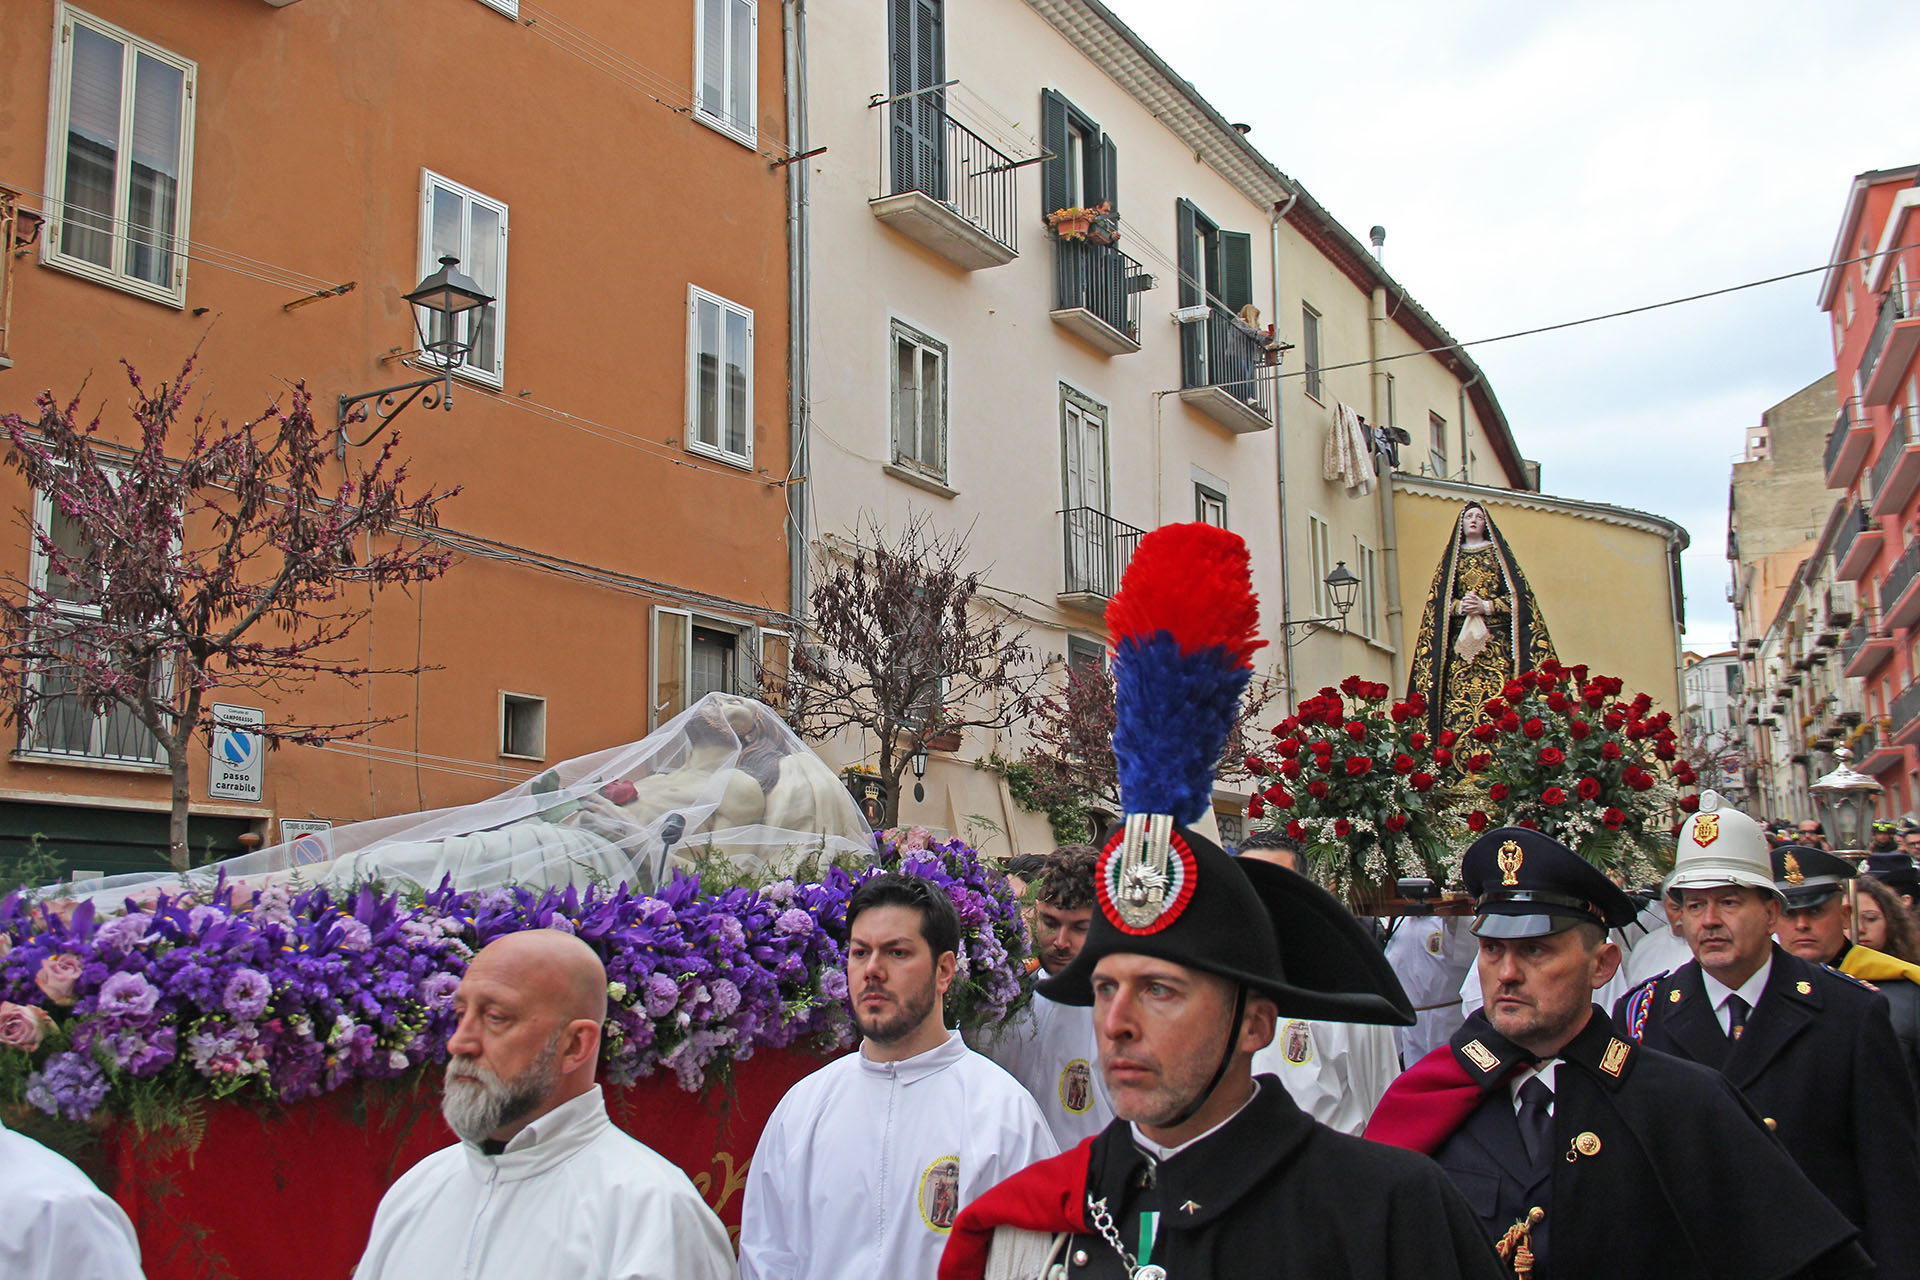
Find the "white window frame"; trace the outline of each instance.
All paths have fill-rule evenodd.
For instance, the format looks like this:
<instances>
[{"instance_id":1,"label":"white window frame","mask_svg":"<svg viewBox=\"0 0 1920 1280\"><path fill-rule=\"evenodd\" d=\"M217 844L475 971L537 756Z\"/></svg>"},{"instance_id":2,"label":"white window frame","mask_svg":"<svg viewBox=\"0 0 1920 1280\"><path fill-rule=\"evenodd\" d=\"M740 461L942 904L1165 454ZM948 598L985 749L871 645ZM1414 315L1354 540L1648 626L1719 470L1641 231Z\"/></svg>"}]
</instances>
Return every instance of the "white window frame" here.
<instances>
[{"instance_id":1,"label":"white window frame","mask_svg":"<svg viewBox=\"0 0 1920 1280\"><path fill-rule=\"evenodd\" d=\"M180 309L185 309L191 199L196 63L149 42L124 29L63 3L56 6L50 96L50 119L45 178L50 221L42 237L41 263ZM105 267L59 249L65 218L74 24L124 46L119 132L115 153L110 261ZM129 197L133 121L136 102L133 69L142 54L181 72L180 139L174 221L170 237L173 260L170 283L158 285L124 273L129 227L125 214Z\"/></svg>"},{"instance_id":2,"label":"white window frame","mask_svg":"<svg viewBox=\"0 0 1920 1280\"><path fill-rule=\"evenodd\" d=\"M92 715L88 750L80 753L34 743L33 736L40 728L23 729L19 739L19 753L24 756L138 768L165 769L165 752L158 738L152 739L152 754L143 756L108 754L103 747L109 713ZM30 539L30 583L36 591L45 592L51 566L40 543L40 532L51 529L52 511L50 499L44 490L36 490L33 495L34 530ZM100 606L56 600L50 607L60 616L91 620L100 618ZM27 679L36 682L43 677L38 673L28 673ZM142 733L147 732L143 726L138 726Z\"/></svg>"},{"instance_id":3,"label":"white window frame","mask_svg":"<svg viewBox=\"0 0 1920 1280\"><path fill-rule=\"evenodd\" d=\"M1429 433L1427 455L1427 464L1433 477L1444 478L1447 474L1447 465L1449 456L1446 419L1431 410L1428 417Z\"/></svg>"},{"instance_id":4,"label":"white window frame","mask_svg":"<svg viewBox=\"0 0 1920 1280\"><path fill-rule=\"evenodd\" d=\"M479 0L482 4L510 17L518 17L518 6L519 0Z\"/></svg>"},{"instance_id":5,"label":"white window frame","mask_svg":"<svg viewBox=\"0 0 1920 1280\"><path fill-rule=\"evenodd\" d=\"M1106 663L1106 647L1100 640L1069 633L1067 637L1064 659L1069 668L1081 663L1100 666L1104 670Z\"/></svg>"},{"instance_id":6,"label":"white window frame","mask_svg":"<svg viewBox=\"0 0 1920 1280\"><path fill-rule=\"evenodd\" d=\"M1358 619L1351 629L1368 639L1377 641L1380 637L1379 592L1377 579L1378 557L1376 549L1356 535L1354 539L1354 557L1353 570L1361 582L1356 594L1354 614Z\"/></svg>"},{"instance_id":7,"label":"white window frame","mask_svg":"<svg viewBox=\"0 0 1920 1280\"><path fill-rule=\"evenodd\" d=\"M688 450L746 469L753 465L754 429L753 403L754 381L754 311L724 297L690 284L688 290L687 319L687 392L684 438ZM725 321L729 315L743 316L746 326L746 345L743 393L744 452L736 453L727 449L723 443L705 441L700 434L700 352L699 307L702 301L717 306L720 312L722 343L724 349ZM729 412L723 350L715 353L717 404L716 441L723 441L724 424Z\"/></svg>"},{"instance_id":8,"label":"white window frame","mask_svg":"<svg viewBox=\"0 0 1920 1280\"><path fill-rule=\"evenodd\" d=\"M1195 503L1195 521L1210 524L1222 529L1230 529L1228 496L1224 488L1197 479L1194 483ZM1218 516L1217 520L1208 518L1215 511Z\"/></svg>"},{"instance_id":9,"label":"white window frame","mask_svg":"<svg viewBox=\"0 0 1920 1280\"><path fill-rule=\"evenodd\" d=\"M1309 510L1307 517L1307 527L1310 575L1312 580L1312 617L1328 617L1333 613L1324 580L1334 567L1331 552L1331 524L1325 517Z\"/></svg>"},{"instance_id":10,"label":"white window frame","mask_svg":"<svg viewBox=\"0 0 1920 1280\"><path fill-rule=\"evenodd\" d=\"M757 0L694 0L695 27L693 84L693 115L696 120L751 148L757 146L757 78L758 74L757 41ZM737 69L735 55L740 34L732 18L735 6L743 4L747 10L747 109L746 121L731 119L723 108L714 109L703 99L704 67L708 36L708 7L716 2L727 15L720 35L722 76L721 93L723 102L732 100Z\"/></svg>"},{"instance_id":11,"label":"white window frame","mask_svg":"<svg viewBox=\"0 0 1920 1280\"><path fill-rule=\"evenodd\" d=\"M458 270L472 277L472 205L480 205L498 216L497 281L476 281L495 296L489 307L493 320L494 351L491 366L476 365L466 358L453 369L455 375L499 390L504 388L505 322L510 221L508 204L431 170L422 168L421 217L419 240L419 280L441 269L433 244L433 207L436 190L444 190L464 200ZM458 322L464 326L476 323L476 317L464 317Z\"/></svg>"},{"instance_id":12,"label":"white window frame","mask_svg":"<svg viewBox=\"0 0 1920 1280\"><path fill-rule=\"evenodd\" d=\"M546 759L548 700L542 696L501 690L498 695L498 754L506 758L539 761ZM508 732L508 713L511 706L538 708L538 725L536 750L529 752L518 752L508 749L514 745L526 745L513 743Z\"/></svg>"},{"instance_id":13,"label":"white window frame","mask_svg":"<svg viewBox=\"0 0 1920 1280\"><path fill-rule=\"evenodd\" d=\"M1321 324L1322 314L1310 304L1302 302L1302 337L1301 346L1304 375L1303 380L1303 389L1306 395L1317 402L1323 402L1324 390L1322 371Z\"/></svg>"},{"instance_id":14,"label":"white window frame","mask_svg":"<svg viewBox=\"0 0 1920 1280\"><path fill-rule=\"evenodd\" d=\"M784 648L791 662L792 633L784 630L761 627L745 620L658 604L651 609L649 641L649 666L647 692L647 727L650 732L691 706L689 695L692 679L692 633L695 628L729 632L736 636L736 685L747 688L763 665L770 647ZM671 629L680 639L677 671L662 671L671 657L671 651L663 653L662 641ZM663 699L661 695L661 678L663 674L677 682L676 691Z\"/></svg>"},{"instance_id":15,"label":"white window frame","mask_svg":"<svg viewBox=\"0 0 1920 1280\"><path fill-rule=\"evenodd\" d=\"M890 386L891 452L894 465L946 484L950 457L950 358L948 345L895 317L889 326L888 377ZM937 356L939 369L937 442L938 454L937 463L903 451L903 392L899 377L899 348L904 343L916 347L915 373L923 368L924 353ZM920 397L925 396L924 388L915 387L914 430L924 447L924 432L920 417L924 410Z\"/></svg>"}]
</instances>

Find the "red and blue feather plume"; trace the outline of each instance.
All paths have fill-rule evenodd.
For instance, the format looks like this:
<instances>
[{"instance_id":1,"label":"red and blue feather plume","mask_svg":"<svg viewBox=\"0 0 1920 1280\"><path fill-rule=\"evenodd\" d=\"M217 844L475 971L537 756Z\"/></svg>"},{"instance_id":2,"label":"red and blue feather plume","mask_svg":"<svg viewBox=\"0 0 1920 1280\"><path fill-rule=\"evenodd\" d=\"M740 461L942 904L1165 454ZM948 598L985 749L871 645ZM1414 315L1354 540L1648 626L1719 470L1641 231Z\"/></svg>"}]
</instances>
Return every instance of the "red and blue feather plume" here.
<instances>
[{"instance_id":1,"label":"red and blue feather plume","mask_svg":"<svg viewBox=\"0 0 1920 1280\"><path fill-rule=\"evenodd\" d=\"M1258 601L1251 588L1250 556L1240 536L1209 524L1164 525L1143 537L1106 612L1113 657L1116 721L1113 741L1123 808L1130 814L1169 813L1182 827L1194 823L1211 807L1213 772L1239 712L1240 699L1252 674L1251 653L1266 642L1258 640Z\"/></svg>"}]
</instances>

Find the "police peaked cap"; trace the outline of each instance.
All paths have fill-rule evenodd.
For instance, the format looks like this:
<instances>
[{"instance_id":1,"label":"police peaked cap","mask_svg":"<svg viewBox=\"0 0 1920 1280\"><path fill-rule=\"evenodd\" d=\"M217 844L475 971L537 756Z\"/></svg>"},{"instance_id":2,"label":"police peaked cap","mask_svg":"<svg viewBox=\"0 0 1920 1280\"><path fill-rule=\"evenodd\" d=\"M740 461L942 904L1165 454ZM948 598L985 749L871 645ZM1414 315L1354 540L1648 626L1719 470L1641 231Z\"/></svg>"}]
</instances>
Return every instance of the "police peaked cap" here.
<instances>
[{"instance_id":1,"label":"police peaked cap","mask_svg":"<svg viewBox=\"0 0 1920 1280\"><path fill-rule=\"evenodd\" d=\"M1038 984L1039 993L1064 1005L1093 1005L1092 975L1100 960L1115 953L1149 956L1219 976L1273 1000L1284 1017L1405 1026L1416 1022L1412 1005L1371 934L1337 900L1301 875L1261 862L1232 859L1209 840L1184 827L1171 828L1164 907L1145 923L1129 924L1122 902L1128 832L1123 828L1108 841L1096 872L1096 903L1085 943L1069 967Z\"/></svg>"},{"instance_id":2,"label":"police peaked cap","mask_svg":"<svg viewBox=\"0 0 1920 1280\"><path fill-rule=\"evenodd\" d=\"M1632 900L1599 869L1553 838L1529 828L1503 827L1482 834L1464 853L1462 869L1466 889L1476 900L1478 915L1472 930L1478 937L1516 939L1556 934L1584 922L1606 928L1624 927L1637 917Z\"/></svg>"},{"instance_id":3,"label":"police peaked cap","mask_svg":"<svg viewBox=\"0 0 1920 1280\"><path fill-rule=\"evenodd\" d=\"M1850 861L1825 850L1801 845L1781 845L1771 851L1775 882L1789 909L1794 910L1816 906L1842 893L1846 882L1856 876L1857 870Z\"/></svg>"}]
</instances>

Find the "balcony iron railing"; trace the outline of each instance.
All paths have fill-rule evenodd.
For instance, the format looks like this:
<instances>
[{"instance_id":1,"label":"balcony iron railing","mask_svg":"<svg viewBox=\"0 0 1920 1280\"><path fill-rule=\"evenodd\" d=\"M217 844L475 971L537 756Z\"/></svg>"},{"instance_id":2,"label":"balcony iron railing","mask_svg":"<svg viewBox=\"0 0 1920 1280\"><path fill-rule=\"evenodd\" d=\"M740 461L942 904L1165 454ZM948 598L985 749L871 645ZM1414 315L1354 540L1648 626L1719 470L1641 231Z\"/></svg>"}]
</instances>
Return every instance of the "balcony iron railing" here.
<instances>
[{"instance_id":1,"label":"balcony iron railing","mask_svg":"<svg viewBox=\"0 0 1920 1280\"><path fill-rule=\"evenodd\" d=\"M1920 715L1920 679L1908 685L1892 702L1890 709L1889 738L1898 738Z\"/></svg>"},{"instance_id":2,"label":"balcony iron railing","mask_svg":"<svg viewBox=\"0 0 1920 1280\"><path fill-rule=\"evenodd\" d=\"M1011 252L1016 250L1016 162L944 111L944 95L932 90L892 100L887 113L890 157L889 195L920 192L945 206Z\"/></svg>"},{"instance_id":3,"label":"balcony iron railing","mask_svg":"<svg viewBox=\"0 0 1920 1280\"><path fill-rule=\"evenodd\" d=\"M1870 628L1866 619L1863 618L1846 632L1841 644L1842 669L1845 670L1852 662L1869 637Z\"/></svg>"},{"instance_id":4,"label":"balcony iron railing","mask_svg":"<svg viewBox=\"0 0 1920 1280\"><path fill-rule=\"evenodd\" d=\"M1846 403L1842 403L1825 447L1823 474L1831 476L1834 471L1852 424L1849 408Z\"/></svg>"},{"instance_id":5,"label":"balcony iron railing","mask_svg":"<svg viewBox=\"0 0 1920 1280\"><path fill-rule=\"evenodd\" d=\"M1867 728L1853 744L1854 759L1862 763L1869 761L1879 744L1879 733L1877 725Z\"/></svg>"},{"instance_id":6,"label":"balcony iron railing","mask_svg":"<svg viewBox=\"0 0 1920 1280\"><path fill-rule=\"evenodd\" d=\"M1909 289L1899 283L1890 288L1882 304L1873 330L1863 351L1860 369L1864 379L1871 380L1878 362L1897 323L1914 315L1913 299L1909 295Z\"/></svg>"},{"instance_id":7,"label":"balcony iron railing","mask_svg":"<svg viewBox=\"0 0 1920 1280\"><path fill-rule=\"evenodd\" d=\"M1852 512L1844 519L1842 527L1837 536L1836 562L1844 564L1856 539L1863 533L1874 527L1876 523L1870 515L1864 503L1856 503Z\"/></svg>"},{"instance_id":8,"label":"balcony iron railing","mask_svg":"<svg viewBox=\"0 0 1920 1280\"><path fill-rule=\"evenodd\" d=\"M1121 576L1145 531L1115 519L1097 508L1079 507L1062 511L1065 567L1065 594L1095 596L1110 600L1118 588Z\"/></svg>"},{"instance_id":9,"label":"balcony iron railing","mask_svg":"<svg viewBox=\"0 0 1920 1280\"><path fill-rule=\"evenodd\" d=\"M1882 493L1905 447L1911 441L1908 432L1909 424L1904 414L1895 419L1893 430L1882 445L1871 472L1873 494L1878 495Z\"/></svg>"},{"instance_id":10,"label":"balcony iron railing","mask_svg":"<svg viewBox=\"0 0 1920 1280\"><path fill-rule=\"evenodd\" d=\"M1920 537L1910 542L1882 580L1878 588L1879 616L1885 618L1913 581L1916 573L1920 571Z\"/></svg>"},{"instance_id":11,"label":"balcony iron railing","mask_svg":"<svg viewBox=\"0 0 1920 1280\"><path fill-rule=\"evenodd\" d=\"M1136 343L1139 339L1139 293L1152 284L1152 277L1143 272L1141 264L1112 245L1088 239L1074 240L1058 239L1055 245L1055 309L1084 309L1117 332Z\"/></svg>"},{"instance_id":12,"label":"balcony iron railing","mask_svg":"<svg viewBox=\"0 0 1920 1280\"><path fill-rule=\"evenodd\" d=\"M1182 389L1209 387L1222 389L1271 423L1275 418L1274 379L1267 370L1268 348L1265 339L1220 303L1210 298L1207 303L1208 314L1204 319L1182 325Z\"/></svg>"}]
</instances>

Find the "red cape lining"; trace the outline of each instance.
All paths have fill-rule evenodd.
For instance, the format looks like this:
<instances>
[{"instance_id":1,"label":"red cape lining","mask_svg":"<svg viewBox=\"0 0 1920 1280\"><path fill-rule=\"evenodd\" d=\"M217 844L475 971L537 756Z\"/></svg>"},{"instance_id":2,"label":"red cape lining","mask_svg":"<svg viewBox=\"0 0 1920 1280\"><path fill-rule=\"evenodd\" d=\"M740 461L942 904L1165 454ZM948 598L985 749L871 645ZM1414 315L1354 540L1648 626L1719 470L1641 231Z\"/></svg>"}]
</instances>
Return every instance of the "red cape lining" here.
<instances>
[{"instance_id":1,"label":"red cape lining","mask_svg":"<svg viewBox=\"0 0 1920 1280\"><path fill-rule=\"evenodd\" d=\"M1450 1046L1440 1046L1420 1060L1395 1080L1373 1113L1364 1135L1367 1139L1432 1155L1474 1113L1486 1094L1459 1063Z\"/></svg>"},{"instance_id":2,"label":"red cape lining","mask_svg":"<svg viewBox=\"0 0 1920 1280\"><path fill-rule=\"evenodd\" d=\"M960 1212L949 1235L938 1269L938 1280L979 1280L983 1277L994 1230L1002 1225L1051 1233L1083 1233L1089 1230L1085 1219L1085 1198L1092 1137L1066 1152L1032 1165L989 1189Z\"/></svg>"}]
</instances>

